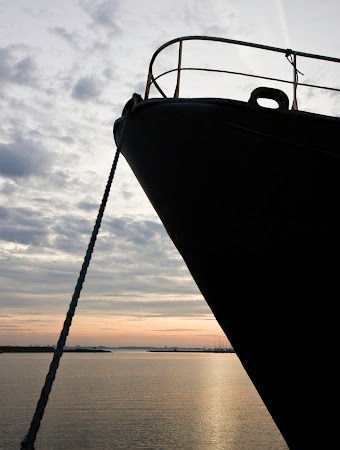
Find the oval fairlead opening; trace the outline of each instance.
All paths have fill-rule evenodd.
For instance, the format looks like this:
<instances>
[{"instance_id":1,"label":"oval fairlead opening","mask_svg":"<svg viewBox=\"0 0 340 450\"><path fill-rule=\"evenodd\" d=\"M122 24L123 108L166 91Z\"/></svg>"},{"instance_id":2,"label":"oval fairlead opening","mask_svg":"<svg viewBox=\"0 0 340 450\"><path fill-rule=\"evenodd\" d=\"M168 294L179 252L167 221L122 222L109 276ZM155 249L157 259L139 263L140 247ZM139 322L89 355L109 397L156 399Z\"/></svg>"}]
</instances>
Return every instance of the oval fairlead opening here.
<instances>
[{"instance_id":1,"label":"oval fairlead opening","mask_svg":"<svg viewBox=\"0 0 340 450\"><path fill-rule=\"evenodd\" d=\"M271 109L283 110L287 111L289 107L289 100L286 94L282 91L278 89L271 88L265 87L259 87L254 90L251 94L250 98L248 101L248 103L256 107L267 109ZM260 99L267 99L272 100L276 102L278 106L277 108L266 107L259 104L258 101Z\"/></svg>"}]
</instances>

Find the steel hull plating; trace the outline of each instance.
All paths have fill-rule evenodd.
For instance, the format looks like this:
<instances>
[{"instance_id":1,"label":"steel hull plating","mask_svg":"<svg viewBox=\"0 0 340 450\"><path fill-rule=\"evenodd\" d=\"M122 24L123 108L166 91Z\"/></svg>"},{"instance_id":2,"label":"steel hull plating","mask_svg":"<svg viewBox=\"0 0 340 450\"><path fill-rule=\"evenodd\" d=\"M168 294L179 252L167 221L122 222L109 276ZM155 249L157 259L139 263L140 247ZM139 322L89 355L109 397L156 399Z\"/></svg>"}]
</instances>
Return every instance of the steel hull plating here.
<instances>
[{"instance_id":1,"label":"steel hull plating","mask_svg":"<svg viewBox=\"0 0 340 450\"><path fill-rule=\"evenodd\" d=\"M236 101L213 99L168 99L143 101L129 115L122 152L154 207L216 318L228 337L241 361L290 448L307 448L311 445L327 446L327 439L332 439L332 413L329 407L337 386L333 364L337 341L337 321L332 312L339 295L340 216L339 211L340 179L339 174L340 164L338 142L339 119L294 111L273 111ZM115 123L115 139L119 141L121 121Z\"/></svg>"}]
</instances>

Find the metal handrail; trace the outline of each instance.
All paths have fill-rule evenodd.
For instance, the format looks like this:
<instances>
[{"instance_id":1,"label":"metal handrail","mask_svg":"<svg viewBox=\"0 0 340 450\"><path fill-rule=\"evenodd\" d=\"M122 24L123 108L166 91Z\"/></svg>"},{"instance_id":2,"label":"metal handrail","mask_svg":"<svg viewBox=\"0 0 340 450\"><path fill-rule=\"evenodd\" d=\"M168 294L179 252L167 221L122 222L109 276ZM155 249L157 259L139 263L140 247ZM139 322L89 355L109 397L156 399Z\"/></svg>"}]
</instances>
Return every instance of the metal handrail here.
<instances>
[{"instance_id":1,"label":"metal handrail","mask_svg":"<svg viewBox=\"0 0 340 450\"><path fill-rule=\"evenodd\" d=\"M340 92L340 89L325 86L302 83L298 83L297 56L308 58L340 63L340 59L338 58L297 51L290 49L286 49L259 44L223 38L206 36L183 36L167 42L157 49L153 55L150 62L144 98L148 100L151 86L153 84L163 97L168 98L155 80L171 72L177 71L177 79L174 98L179 98L180 80L180 75L182 70L195 70L212 72L227 73L252 77L287 83L293 85L293 109L298 109L297 102L297 85L330 90ZM293 67L293 81L283 80L283 79L267 77L263 76L216 69L198 68L181 68L183 41L196 40L221 42L249 47L275 52L284 53L287 58L292 57L290 61ZM153 74L153 65L156 58L161 51L178 42L179 45L178 67L167 71L156 77Z\"/></svg>"},{"instance_id":2,"label":"metal handrail","mask_svg":"<svg viewBox=\"0 0 340 450\"><path fill-rule=\"evenodd\" d=\"M181 67L180 71L203 71L219 73L224 73L250 77L268 80L273 81L281 82L289 84L294 84L294 81L291 81L283 79L252 74L240 72L223 70L219 69L200 68L194 67ZM310 84L306 83L296 83L300 86L310 87L329 90L333 91L340 92L340 89L326 86ZM156 80L168 74L179 70L176 68L166 71L154 78ZM153 84L153 81L150 82Z\"/></svg>"}]
</instances>

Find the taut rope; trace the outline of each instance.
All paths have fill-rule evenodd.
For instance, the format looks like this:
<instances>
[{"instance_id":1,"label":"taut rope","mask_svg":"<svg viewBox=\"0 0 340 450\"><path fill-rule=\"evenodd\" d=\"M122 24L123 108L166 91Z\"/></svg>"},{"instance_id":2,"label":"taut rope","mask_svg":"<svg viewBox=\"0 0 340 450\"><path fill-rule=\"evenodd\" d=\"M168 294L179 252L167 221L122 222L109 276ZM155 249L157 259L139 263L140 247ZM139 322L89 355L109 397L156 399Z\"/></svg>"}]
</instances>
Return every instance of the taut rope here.
<instances>
[{"instance_id":1,"label":"taut rope","mask_svg":"<svg viewBox=\"0 0 340 450\"><path fill-rule=\"evenodd\" d=\"M129 111L127 109L122 127L121 137L117 148L105 190L92 234L84 259L83 263L67 314L54 354L52 361L43 386L29 430L25 438L21 443L21 449L34 449L34 445L36 438L52 387L64 348L71 324L86 275L94 248L96 240L101 224L118 161L124 138Z\"/></svg>"}]
</instances>

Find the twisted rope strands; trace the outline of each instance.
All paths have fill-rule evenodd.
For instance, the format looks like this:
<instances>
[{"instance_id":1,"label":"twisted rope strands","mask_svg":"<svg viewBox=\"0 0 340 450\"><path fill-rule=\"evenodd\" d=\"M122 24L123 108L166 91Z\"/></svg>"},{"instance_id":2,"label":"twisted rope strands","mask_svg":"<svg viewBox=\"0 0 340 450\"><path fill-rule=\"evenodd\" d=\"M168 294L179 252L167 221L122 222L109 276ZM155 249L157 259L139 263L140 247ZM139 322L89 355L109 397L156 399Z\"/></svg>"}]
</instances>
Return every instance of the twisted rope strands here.
<instances>
[{"instance_id":1,"label":"twisted rope strands","mask_svg":"<svg viewBox=\"0 0 340 450\"><path fill-rule=\"evenodd\" d=\"M21 443L21 449L34 450L34 444L48 400L60 361L75 311L80 295L93 252L96 240L101 224L118 161L124 138L127 120L129 112L127 110L122 127L121 138L115 154L114 160L111 169L97 217L84 259L83 264L74 291L65 320L54 354L52 361L49 368L41 394L36 407L28 433Z\"/></svg>"}]
</instances>

